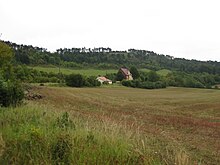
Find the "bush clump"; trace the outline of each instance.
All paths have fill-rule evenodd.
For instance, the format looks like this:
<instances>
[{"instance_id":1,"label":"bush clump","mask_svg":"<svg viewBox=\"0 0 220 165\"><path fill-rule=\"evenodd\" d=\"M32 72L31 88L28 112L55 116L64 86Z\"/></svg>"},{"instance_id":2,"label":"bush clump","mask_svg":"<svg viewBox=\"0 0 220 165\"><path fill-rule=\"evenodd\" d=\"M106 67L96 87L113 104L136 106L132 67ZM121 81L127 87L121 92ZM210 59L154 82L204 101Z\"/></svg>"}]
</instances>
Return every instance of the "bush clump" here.
<instances>
[{"instance_id":1,"label":"bush clump","mask_svg":"<svg viewBox=\"0 0 220 165\"><path fill-rule=\"evenodd\" d=\"M100 86L101 84L97 79L96 81L96 77L92 76L90 77L86 77L80 74L71 74L67 76L66 75L65 82L66 80L66 84L67 86L76 87L85 87L85 86L89 87L93 87Z\"/></svg>"},{"instance_id":2,"label":"bush clump","mask_svg":"<svg viewBox=\"0 0 220 165\"><path fill-rule=\"evenodd\" d=\"M0 80L0 106L6 107L13 106L11 107L16 107L16 106L21 104L24 97L24 91L20 84L17 82L16 81L12 82L10 80L6 81Z\"/></svg>"},{"instance_id":3,"label":"bush clump","mask_svg":"<svg viewBox=\"0 0 220 165\"><path fill-rule=\"evenodd\" d=\"M167 88L166 87L166 83L161 81L152 82L148 81L132 80L123 80L122 83L123 86L131 87L136 88L151 89Z\"/></svg>"}]
</instances>

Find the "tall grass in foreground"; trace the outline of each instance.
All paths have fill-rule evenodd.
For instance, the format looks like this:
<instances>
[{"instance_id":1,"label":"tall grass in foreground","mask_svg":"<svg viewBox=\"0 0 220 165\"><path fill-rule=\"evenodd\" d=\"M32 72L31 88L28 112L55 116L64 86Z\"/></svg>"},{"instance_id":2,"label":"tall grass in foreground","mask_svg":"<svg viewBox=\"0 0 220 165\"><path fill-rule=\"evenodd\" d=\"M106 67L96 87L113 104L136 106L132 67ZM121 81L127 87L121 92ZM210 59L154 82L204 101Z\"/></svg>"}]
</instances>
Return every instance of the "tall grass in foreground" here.
<instances>
[{"instance_id":1,"label":"tall grass in foreground","mask_svg":"<svg viewBox=\"0 0 220 165\"><path fill-rule=\"evenodd\" d=\"M33 105L26 105L22 107L13 109L7 108L0 108L0 164L152 164L156 165L165 164L178 164L180 165L191 164L189 158L185 152L177 148L177 147L161 141L152 136L146 137L139 132L139 129L133 130L134 125L129 125L123 122L117 123L106 118L107 119L94 120L94 118L81 116L75 112L69 114L65 112L53 112L45 108L41 108Z\"/></svg>"}]
</instances>

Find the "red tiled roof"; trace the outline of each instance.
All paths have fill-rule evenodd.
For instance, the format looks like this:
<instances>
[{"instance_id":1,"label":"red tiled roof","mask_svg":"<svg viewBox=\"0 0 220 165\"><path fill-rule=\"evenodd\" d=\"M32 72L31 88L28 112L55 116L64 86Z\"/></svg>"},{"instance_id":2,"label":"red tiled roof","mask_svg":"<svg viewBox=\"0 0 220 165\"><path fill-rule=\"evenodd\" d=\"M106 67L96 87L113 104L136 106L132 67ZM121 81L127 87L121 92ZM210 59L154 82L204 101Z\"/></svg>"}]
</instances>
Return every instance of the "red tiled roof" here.
<instances>
[{"instance_id":1,"label":"red tiled roof","mask_svg":"<svg viewBox=\"0 0 220 165\"><path fill-rule=\"evenodd\" d=\"M112 81L110 80L105 77L99 77L97 78L103 81L109 81L107 82Z\"/></svg>"}]
</instances>

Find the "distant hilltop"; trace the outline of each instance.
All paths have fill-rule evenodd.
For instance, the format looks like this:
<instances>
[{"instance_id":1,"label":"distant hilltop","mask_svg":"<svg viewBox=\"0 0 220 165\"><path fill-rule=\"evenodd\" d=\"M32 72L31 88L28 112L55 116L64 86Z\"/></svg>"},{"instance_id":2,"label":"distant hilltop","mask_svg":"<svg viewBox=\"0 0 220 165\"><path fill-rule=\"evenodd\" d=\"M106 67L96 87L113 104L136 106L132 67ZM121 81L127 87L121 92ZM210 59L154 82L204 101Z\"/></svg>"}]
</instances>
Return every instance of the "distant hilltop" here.
<instances>
[{"instance_id":1,"label":"distant hilltop","mask_svg":"<svg viewBox=\"0 0 220 165\"><path fill-rule=\"evenodd\" d=\"M152 51L132 49L130 49L123 51L113 50L109 47L105 48L104 47L94 48L85 48L87 47L79 48L61 48L56 50L56 52L51 52L44 48L35 47L31 45L21 45L11 42L7 41L3 41L11 47L13 48L15 56L16 62L20 64L33 65L61 65L64 67L80 68L85 67L93 67L101 69L112 69L118 68L121 66L128 66L126 67L134 66L138 68L144 68L154 70L167 69L176 71L180 71L190 73L199 73L220 74L220 62L214 61L207 61L189 60L182 58L176 58L172 56L168 55L158 54Z\"/></svg>"}]
</instances>

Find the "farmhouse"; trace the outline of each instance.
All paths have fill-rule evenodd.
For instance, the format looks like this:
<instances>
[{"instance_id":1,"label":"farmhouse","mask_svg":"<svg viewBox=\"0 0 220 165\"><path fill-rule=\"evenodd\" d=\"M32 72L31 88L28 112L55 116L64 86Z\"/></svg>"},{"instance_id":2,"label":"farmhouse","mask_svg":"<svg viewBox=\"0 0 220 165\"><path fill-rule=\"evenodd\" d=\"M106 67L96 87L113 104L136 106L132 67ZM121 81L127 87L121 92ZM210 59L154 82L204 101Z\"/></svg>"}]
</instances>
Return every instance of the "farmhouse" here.
<instances>
[{"instance_id":1,"label":"farmhouse","mask_svg":"<svg viewBox=\"0 0 220 165\"><path fill-rule=\"evenodd\" d=\"M132 74L130 73L129 69L128 69L125 67L121 67L119 70L122 74L124 77L124 79L129 80L133 80Z\"/></svg>"},{"instance_id":2,"label":"farmhouse","mask_svg":"<svg viewBox=\"0 0 220 165\"><path fill-rule=\"evenodd\" d=\"M112 81L110 80L105 77L97 77L97 79L101 84L105 83L103 84L112 84Z\"/></svg>"}]
</instances>

